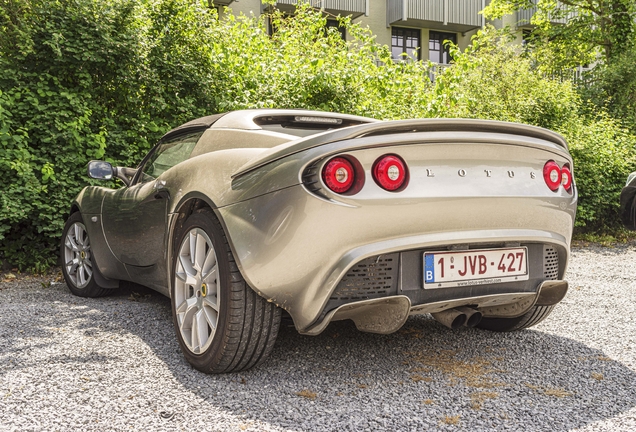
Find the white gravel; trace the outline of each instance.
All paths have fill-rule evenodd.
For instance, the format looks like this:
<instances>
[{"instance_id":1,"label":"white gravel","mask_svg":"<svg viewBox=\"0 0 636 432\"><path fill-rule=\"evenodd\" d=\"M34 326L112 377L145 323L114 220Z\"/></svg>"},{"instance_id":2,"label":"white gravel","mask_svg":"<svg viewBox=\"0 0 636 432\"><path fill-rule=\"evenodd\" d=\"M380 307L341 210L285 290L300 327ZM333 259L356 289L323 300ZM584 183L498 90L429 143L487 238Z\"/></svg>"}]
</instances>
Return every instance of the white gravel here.
<instances>
[{"instance_id":1,"label":"white gravel","mask_svg":"<svg viewBox=\"0 0 636 432\"><path fill-rule=\"evenodd\" d=\"M319 337L299 336L293 328L283 326L270 360L255 370L231 375L207 376L191 368L181 355L172 326L169 299L139 286L126 286L115 295L99 299L84 299L72 296L64 284L43 285L44 279L22 278L0 284L0 431L82 430L204 430L208 431L437 430L570 430L593 431L636 430L636 245L611 248L597 247L575 248L567 277L571 287L567 297L546 321L533 329L510 334L500 334L471 329L449 331L427 316L411 318L399 333L384 336L359 333L350 322L334 323Z\"/></svg>"}]
</instances>

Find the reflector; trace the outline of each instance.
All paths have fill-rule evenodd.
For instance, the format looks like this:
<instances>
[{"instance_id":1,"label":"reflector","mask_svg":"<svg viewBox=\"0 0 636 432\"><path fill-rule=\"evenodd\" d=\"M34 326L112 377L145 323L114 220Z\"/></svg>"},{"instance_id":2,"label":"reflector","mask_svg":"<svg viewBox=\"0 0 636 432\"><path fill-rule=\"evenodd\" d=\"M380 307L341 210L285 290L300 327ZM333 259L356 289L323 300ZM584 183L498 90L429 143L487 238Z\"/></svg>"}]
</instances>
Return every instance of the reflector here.
<instances>
[{"instance_id":1,"label":"reflector","mask_svg":"<svg viewBox=\"0 0 636 432\"><path fill-rule=\"evenodd\" d=\"M571 171L568 165L567 164L562 167L561 172L561 183L563 186L565 190L569 192L571 190L572 180L572 176Z\"/></svg>"}]
</instances>

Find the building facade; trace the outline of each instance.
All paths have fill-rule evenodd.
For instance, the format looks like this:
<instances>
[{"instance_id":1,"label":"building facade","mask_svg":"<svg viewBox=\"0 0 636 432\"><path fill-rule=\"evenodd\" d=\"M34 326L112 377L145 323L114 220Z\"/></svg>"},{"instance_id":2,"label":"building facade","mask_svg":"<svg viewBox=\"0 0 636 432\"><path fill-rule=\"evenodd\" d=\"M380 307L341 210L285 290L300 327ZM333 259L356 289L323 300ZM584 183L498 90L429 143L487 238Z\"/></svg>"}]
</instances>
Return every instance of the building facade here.
<instances>
[{"instance_id":1,"label":"building facade","mask_svg":"<svg viewBox=\"0 0 636 432\"><path fill-rule=\"evenodd\" d=\"M462 49L468 46L472 36L487 23L480 13L490 0L278 0L275 7L292 14L298 1L309 1L311 5L322 10L331 15L351 16L353 21L369 28L377 38L377 42L391 48L394 59L414 58L421 60L428 60L441 64L447 64L451 61L448 49L443 42L449 40L455 43ZM266 8L260 0L209 0L218 7L221 19L227 12L225 6L229 7L232 14L261 15ZM502 22L495 22L495 26L508 25L516 26L524 18L528 23L533 11L521 11L515 16L508 17ZM343 31L343 37L349 37Z\"/></svg>"}]
</instances>

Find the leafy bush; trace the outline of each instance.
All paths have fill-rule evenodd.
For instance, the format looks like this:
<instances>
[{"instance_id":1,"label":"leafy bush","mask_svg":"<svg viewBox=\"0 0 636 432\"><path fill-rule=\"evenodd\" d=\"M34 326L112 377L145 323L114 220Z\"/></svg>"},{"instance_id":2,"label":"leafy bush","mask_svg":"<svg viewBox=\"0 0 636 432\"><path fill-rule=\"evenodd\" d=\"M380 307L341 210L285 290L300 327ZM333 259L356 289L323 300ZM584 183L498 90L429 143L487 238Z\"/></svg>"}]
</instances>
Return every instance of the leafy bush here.
<instances>
[{"instance_id":1,"label":"leafy bush","mask_svg":"<svg viewBox=\"0 0 636 432\"><path fill-rule=\"evenodd\" d=\"M570 83L546 78L534 70L530 60L521 55L519 45L510 45L507 33L498 31L492 27L488 27L474 37L472 46L462 52L454 51L454 66L448 69L436 80L434 94L429 107L429 116L448 117L481 118L530 124L556 130L560 130L577 118L580 102L578 94Z\"/></svg>"},{"instance_id":2,"label":"leafy bush","mask_svg":"<svg viewBox=\"0 0 636 432\"><path fill-rule=\"evenodd\" d=\"M340 21L354 42L345 43L337 30L326 28L326 18L302 3L292 19L277 11L269 17L276 31L271 37L266 32L265 19L230 16L228 20L215 24L214 37L210 40L212 62L215 71L219 74L222 91L217 95L218 107L222 111L250 108L281 107L295 107L352 113L383 118L400 118L418 116L426 105L431 86L427 64L418 62L393 63L388 47L375 44L369 31L351 23L347 18Z\"/></svg>"},{"instance_id":3,"label":"leafy bush","mask_svg":"<svg viewBox=\"0 0 636 432\"><path fill-rule=\"evenodd\" d=\"M603 106L613 116L620 119L631 129L632 133L636 133L636 69L634 59L636 55L636 36L634 43L630 49L615 56L610 64L600 65L594 68L593 79L589 87L583 89L582 94L593 102L590 106Z\"/></svg>"},{"instance_id":4,"label":"leafy bush","mask_svg":"<svg viewBox=\"0 0 636 432\"><path fill-rule=\"evenodd\" d=\"M581 119L570 125L568 129L562 132L570 144L570 150L575 162L575 176L579 193L579 200L576 225L590 232L609 233L621 226L619 217L619 196L628 174L636 169L636 137L618 122L605 115L601 115L593 121L585 121Z\"/></svg>"},{"instance_id":5,"label":"leafy bush","mask_svg":"<svg viewBox=\"0 0 636 432\"><path fill-rule=\"evenodd\" d=\"M104 159L126 165L136 165L140 157L170 126L216 109L208 84L212 82L210 56L200 51L209 37L208 24L215 16L211 10L177 1L149 2L143 5L131 0L62 0L54 2L43 0L2 1L0 12L0 127L0 186L3 191L0 210L0 256L21 268L50 265L54 262L59 238L71 200L87 182L84 175L86 163L92 159Z\"/></svg>"},{"instance_id":6,"label":"leafy bush","mask_svg":"<svg viewBox=\"0 0 636 432\"><path fill-rule=\"evenodd\" d=\"M595 176L597 148L610 149L604 166L613 185L634 164L628 153L634 138L607 117L589 121L580 116L581 101L569 84L543 78L534 72L531 64L506 44L494 30L483 31L469 51L455 54L457 63L431 82L429 64L421 62L392 62L389 48L375 44L372 33L342 18L351 40L344 43L336 30L327 28L324 16L302 4L292 19L274 11L271 17L231 17L221 22L205 0L0 0L0 189L0 258L22 268L44 268L54 262L59 238L71 199L86 185L85 166L90 159L104 159L118 165L135 166L147 150L168 129L196 117L229 110L266 107L321 109L388 119L427 117L478 117L529 123L561 131L571 140L581 195L580 224L595 229L605 223L615 225L615 189L603 196L602 185L586 178ZM265 30L268 18L277 31L270 37Z\"/></svg>"}]
</instances>

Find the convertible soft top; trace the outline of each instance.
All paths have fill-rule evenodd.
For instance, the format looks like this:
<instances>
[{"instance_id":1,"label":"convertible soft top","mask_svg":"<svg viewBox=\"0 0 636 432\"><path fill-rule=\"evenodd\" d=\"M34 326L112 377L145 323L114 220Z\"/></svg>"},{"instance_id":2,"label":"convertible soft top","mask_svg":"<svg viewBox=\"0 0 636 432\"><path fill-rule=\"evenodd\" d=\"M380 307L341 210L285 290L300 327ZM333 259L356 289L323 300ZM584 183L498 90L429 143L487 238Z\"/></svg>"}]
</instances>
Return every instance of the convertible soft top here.
<instances>
[{"instance_id":1,"label":"convertible soft top","mask_svg":"<svg viewBox=\"0 0 636 432\"><path fill-rule=\"evenodd\" d=\"M198 130L208 128L210 127L220 119L228 113L221 113L203 117L190 121L175 128L166 133L160 140L165 140L189 131L192 130Z\"/></svg>"}]
</instances>

